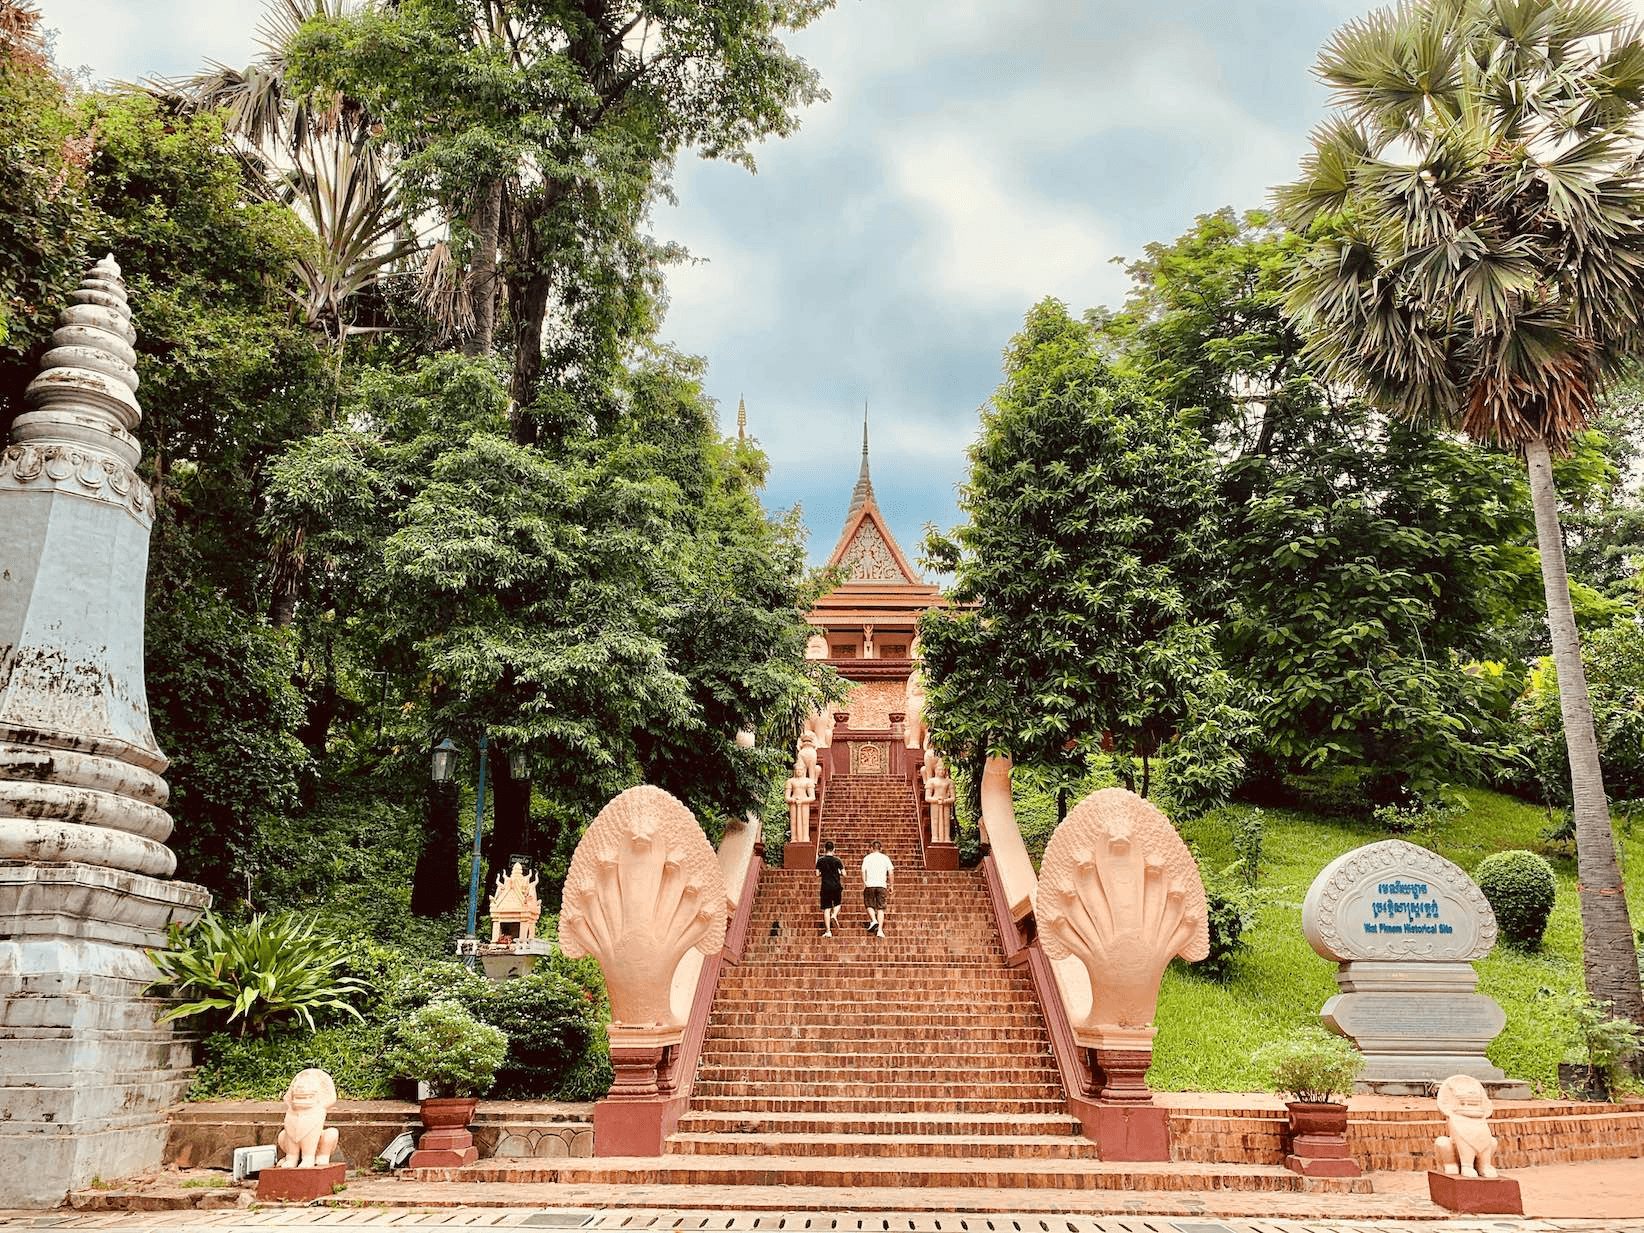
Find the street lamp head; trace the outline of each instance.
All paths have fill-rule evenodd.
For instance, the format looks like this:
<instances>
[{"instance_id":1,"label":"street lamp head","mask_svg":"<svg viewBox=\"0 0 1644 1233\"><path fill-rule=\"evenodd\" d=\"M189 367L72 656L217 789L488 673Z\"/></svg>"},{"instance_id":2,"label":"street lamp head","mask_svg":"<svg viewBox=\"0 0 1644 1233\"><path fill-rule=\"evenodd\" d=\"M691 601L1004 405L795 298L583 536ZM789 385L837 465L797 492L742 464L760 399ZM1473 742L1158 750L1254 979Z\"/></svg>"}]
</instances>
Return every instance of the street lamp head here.
<instances>
[{"instance_id":1,"label":"street lamp head","mask_svg":"<svg viewBox=\"0 0 1644 1233\"><path fill-rule=\"evenodd\" d=\"M457 748L447 737L433 748L431 762L431 775L433 782L442 784L451 781L454 759Z\"/></svg>"},{"instance_id":2,"label":"street lamp head","mask_svg":"<svg viewBox=\"0 0 1644 1233\"><path fill-rule=\"evenodd\" d=\"M514 781L522 781L528 778L530 774L529 754L523 750L511 750L507 756L509 775Z\"/></svg>"}]
</instances>

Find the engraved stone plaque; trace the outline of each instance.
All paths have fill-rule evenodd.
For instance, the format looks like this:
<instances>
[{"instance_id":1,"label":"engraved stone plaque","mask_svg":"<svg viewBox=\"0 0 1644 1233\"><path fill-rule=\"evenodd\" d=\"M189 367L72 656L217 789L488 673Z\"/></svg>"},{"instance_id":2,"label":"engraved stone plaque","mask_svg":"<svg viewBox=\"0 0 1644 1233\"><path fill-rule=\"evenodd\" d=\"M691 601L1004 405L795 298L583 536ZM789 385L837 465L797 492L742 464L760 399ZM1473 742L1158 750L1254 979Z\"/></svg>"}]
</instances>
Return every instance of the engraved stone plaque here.
<instances>
[{"instance_id":1,"label":"engraved stone plaque","mask_svg":"<svg viewBox=\"0 0 1644 1233\"><path fill-rule=\"evenodd\" d=\"M1402 840L1386 840L1356 849L1328 864L1311 885L1303 906L1303 930L1309 942L1320 955L1336 961L1378 960L1466 961L1487 955L1496 942L1497 927L1488 902L1472 879L1459 867L1428 850Z\"/></svg>"},{"instance_id":2,"label":"engraved stone plaque","mask_svg":"<svg viewBox=\"0 0 1644 1233\"><path fill-rule=\"evenodd\" d=\"M1487 899L1464 870L1430 851L1402 840L1387 840L1355 849L1329 863L1312 883L1303 905L1303 931L1316 952L1336 963L1339 993L1323 1006L1320 1018L1328 1029L1354 1040L1367 1062L1359 1085L1387 1094L1422 1094L1432 1084L1454 1074L1470 1074L1483 1082L1499 1097L1528 1097L1528 1086L1509 1079L1487 1060L1485 1049L1505 1025L1505 1015L1495 1000L1474 991L1477 979L1469 961L1488 955L1496 942L1497 926Z\"/></svg>"}]
</instances>

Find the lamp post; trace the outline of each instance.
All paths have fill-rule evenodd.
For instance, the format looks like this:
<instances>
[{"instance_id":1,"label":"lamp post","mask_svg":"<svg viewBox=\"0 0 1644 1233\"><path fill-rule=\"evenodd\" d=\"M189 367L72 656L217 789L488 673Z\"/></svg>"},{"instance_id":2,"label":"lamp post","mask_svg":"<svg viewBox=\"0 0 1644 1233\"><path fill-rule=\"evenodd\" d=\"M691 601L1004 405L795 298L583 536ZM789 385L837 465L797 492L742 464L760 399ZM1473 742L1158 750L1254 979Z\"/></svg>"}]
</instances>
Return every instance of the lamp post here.
<instances>
[{"instance_id":1,"label":"lamp post","mask_svg":"<svg viewBox=\"0 0 1644 1233\"><path fill-rule=\"evenodd\" d=\"M471 863L466 937L470 942L477 943L477 910L488 760L488 738L482 734L478 741L479 761L478 783L476 797L475 831ZM431 763L432 777L436 783L449 781L457 747L447 738L433 749ZM475 955L471 946L465 956L467 967L475 967Z\"/></svg>"}]
</instances>

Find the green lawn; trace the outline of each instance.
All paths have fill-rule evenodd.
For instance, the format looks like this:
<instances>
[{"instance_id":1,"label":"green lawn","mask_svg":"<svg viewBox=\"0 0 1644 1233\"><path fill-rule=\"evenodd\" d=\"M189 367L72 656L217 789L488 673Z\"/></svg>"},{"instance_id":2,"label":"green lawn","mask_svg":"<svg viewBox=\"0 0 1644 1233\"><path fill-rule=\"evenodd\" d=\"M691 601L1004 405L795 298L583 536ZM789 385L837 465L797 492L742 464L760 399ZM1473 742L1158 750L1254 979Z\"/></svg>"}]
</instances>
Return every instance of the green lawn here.
<instances>
[{"instance_id":1,"label":"green lawn","mask_svg":"<svg viewBox=\"0 0 1644 1233\"><path fill-rule=\"evenodd\" d=\"M1229 982L1223 986L1195 976L1180 962L1166 972L1158 1008L1158 1034L1149 1082L1160 1090L1262 1091L1265 1079L1249 1062L1253 1050L1294 1026L1316 1022L1318 1009L1335 991L1333 965L1313 952L1301 933L1300 910L1307 888L1325 864L1351 848L1388 837L1371 826L1329 820L1286 810L1268 810L1258 916ZM1558 996L1581 988L1580 927L1576 902L1574 859L1540 838L1549 821L1542 810L1488 790L1465 791L1470 808L1430 835L1407 836L1471 871L1487 854L1516 847L1539 851L1551 861L1558 878L1557 902L1542 951L1527 955L1501 947L1477 964L1480 991L1494 997L1507 1013L1507 1027L1488 1050L1491 1060L1512 1076L1530 1081L1542 1093L1556 1090L1556 1065L1575 1042L1574 1030ZM1229 812L1218 811L1182 825L1183 836L1198 848L1208 868L1222 868L1232 862ZM1634 922L1644 921L1644 826L1635 832L1628 826L1620 836ZM1037 823L1044 802L1025 791L1018 805Z\"/></svg>"}]
</instances>

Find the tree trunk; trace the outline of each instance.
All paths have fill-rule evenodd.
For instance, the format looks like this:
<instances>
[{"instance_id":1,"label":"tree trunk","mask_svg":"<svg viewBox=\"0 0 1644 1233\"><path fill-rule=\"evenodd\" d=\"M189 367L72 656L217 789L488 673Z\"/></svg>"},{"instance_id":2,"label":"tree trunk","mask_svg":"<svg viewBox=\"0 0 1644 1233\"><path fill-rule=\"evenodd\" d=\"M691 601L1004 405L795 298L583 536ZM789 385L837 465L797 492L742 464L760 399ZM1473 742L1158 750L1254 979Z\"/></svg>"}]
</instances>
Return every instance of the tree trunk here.
<instances>
[{"instance_id":1,"label":"tree trunk","mask_svg":"<svg viewBox=\"0 0 1644 1233\"><path fill-rule=\"evenodd\" d=\"M475 235L475 246L468 282L468 292L474 315L474 330L463 345L463 353L471 357L489 354L494 344L497 296L498 292L497 261L504 185L500 178L490 183L471 221Z\"/></svg>"},{"instance_id":2,"label":"tree trunk","mask_svg":"<svg viewBox=\"0 0 1644 1233\"><path fill-rule=\"evenodd\" d=\"M305 550L305 536L303 528L297 527L289 537L283 536L276 540L270 581L271 593L269 616L271 623L277 628L288 628L294 619L301 583Z\"/></svg>"},{"instance_id":3,"label":"tree trunk","mask_svg":"<svg viewBox=\"0 0 1644 1233\"><path fill-rule=\"evenodd\" d=\"M517 854L537 856L530 843L529 818L531 783L529 779L515 780L507 775L507 757L499 755L492 762L496 770L492 793L493 825L486 849L489 871L487 886L494 886L497 875L509 873L511 857Z\"/></svg>"},{"instance_id":4,"label":"tree trunk","mask_svg":"<svg viewBox=\"0 0 1644 1233\"><path fill-rule=\"evenodd\" d=\"M467 868L464 861L460 812L460 789L454 779L444 783L429 784L428 829L416 862L411 899L411 912L421 916L439 916L454 910L461 902L466 883Z\"/></svg>"},{"instance_id":5,"label":"tree trunk","mask_svg":"<svg viewBox=\"0 0 1644 1233\"><path fill-rule=\"evenodd\" d=\"M1593 998L1611 1005L1611 1013L1644 1024L1644 1006L1636 951L1603 783L1593 718L1570 595L1548 445L1542 438L1525 445L1560 704L1571 773L1578 872L1578 895L1583 931L1583 957L1586 986Z\"/></svg>"},{"instance_id":6,"label":"tree trunk","mask_svg":"<svg viewBox=\"0 0 1644 1233\"><path fill-rule=\"evenodd\" d=\"M512 437L517 444L533 445L537 438L537 423L530 410L535 400L542 369L542 335L552 283L550 274L538 273L524 279L510 294L510 304L514 322L514 360L510 386Z\"/></svg>"}]
</instances>

